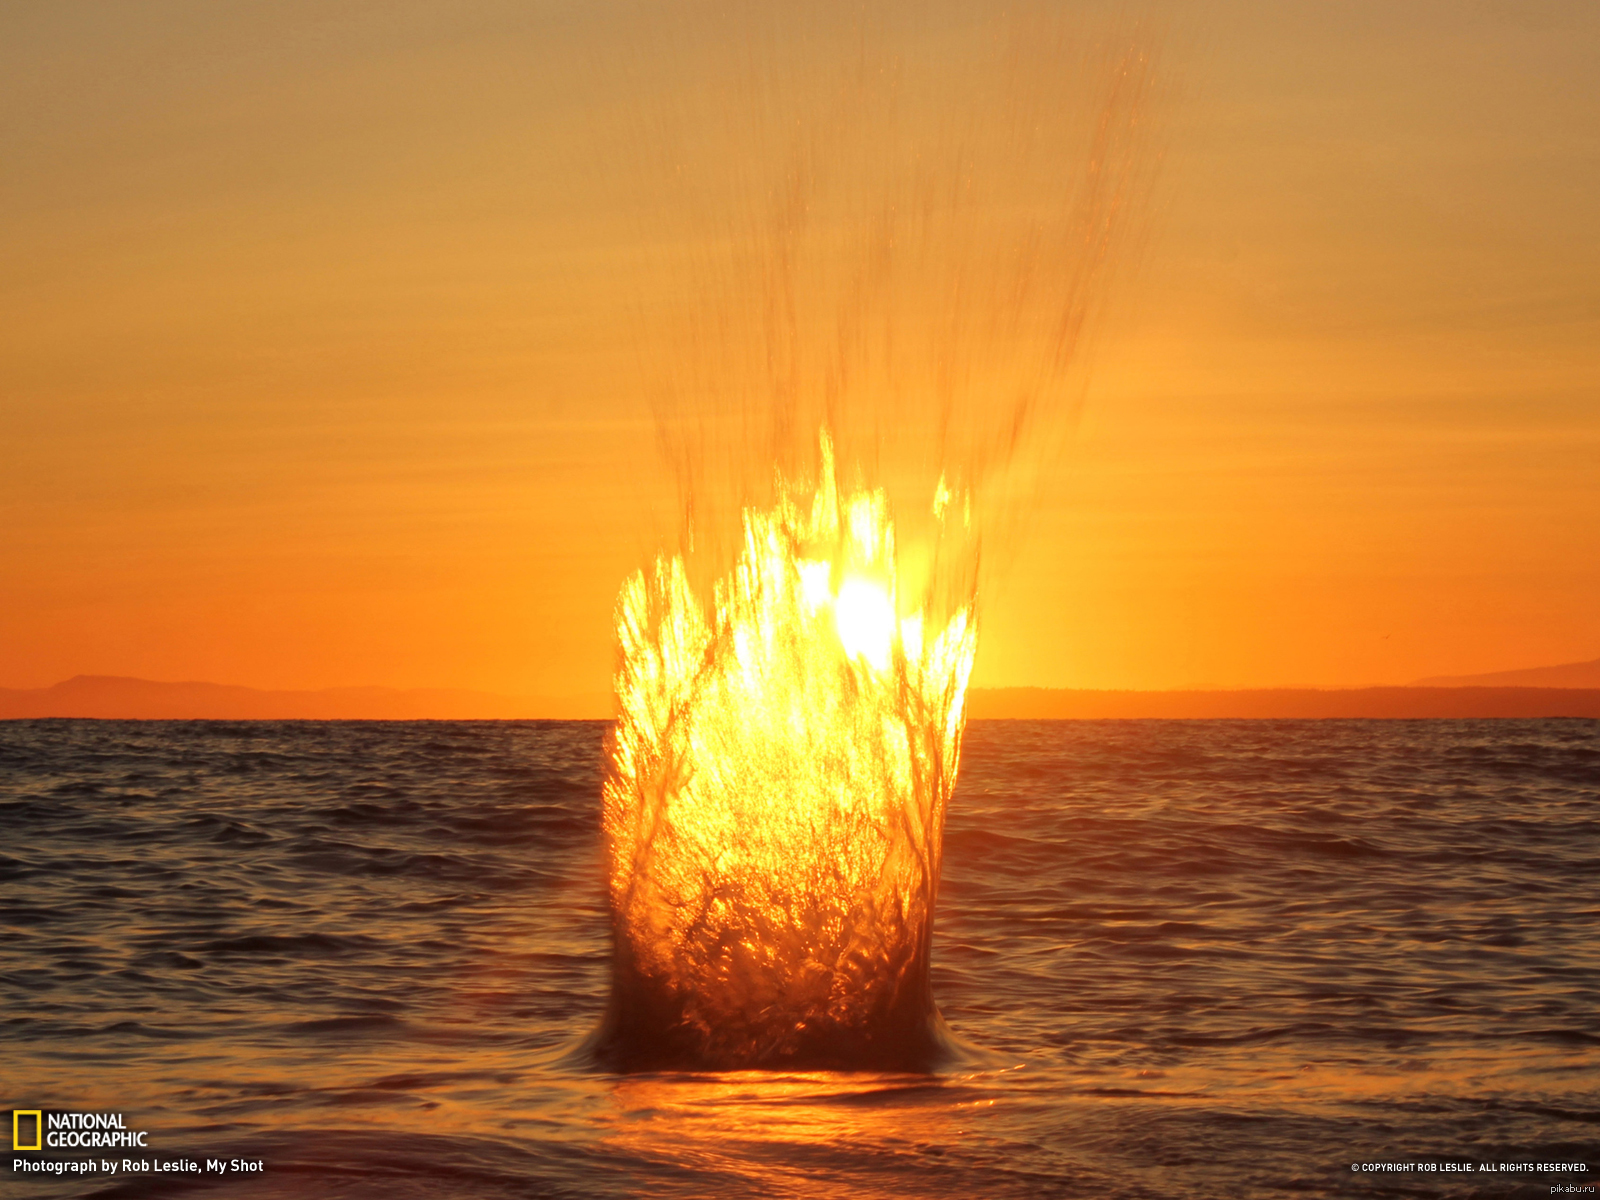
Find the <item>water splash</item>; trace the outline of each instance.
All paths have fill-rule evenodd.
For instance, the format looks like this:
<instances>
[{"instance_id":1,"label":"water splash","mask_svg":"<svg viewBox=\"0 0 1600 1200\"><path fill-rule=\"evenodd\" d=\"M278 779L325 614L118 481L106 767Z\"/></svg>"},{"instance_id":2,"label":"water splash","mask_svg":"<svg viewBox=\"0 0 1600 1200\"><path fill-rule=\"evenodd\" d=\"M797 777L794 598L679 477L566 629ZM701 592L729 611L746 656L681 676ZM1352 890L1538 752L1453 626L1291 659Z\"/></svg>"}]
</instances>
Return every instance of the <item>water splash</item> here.
<instances>
[{"instance_id":1,"label":"water splash","mask_svg":"<svg viewBox=\"0 0 1600 1200\"><path fill-rule=\"evenodd\" d=\"M663 559L628 582L619 603L619 718L611 736L603 809L615 949L610 1010L594 1047L602 1059L623 1067L925 1069L950 1050L928 981L945 809L955 780L976 631L970 604L933 629L921 607L901 612L894 533L881 492L841 492L825 435L819 477L808 499L788 488L771 510L745 513L743 550L732 574L717 585L708 614L690 588L681 558Z\"/></svg>"}]
</instances>

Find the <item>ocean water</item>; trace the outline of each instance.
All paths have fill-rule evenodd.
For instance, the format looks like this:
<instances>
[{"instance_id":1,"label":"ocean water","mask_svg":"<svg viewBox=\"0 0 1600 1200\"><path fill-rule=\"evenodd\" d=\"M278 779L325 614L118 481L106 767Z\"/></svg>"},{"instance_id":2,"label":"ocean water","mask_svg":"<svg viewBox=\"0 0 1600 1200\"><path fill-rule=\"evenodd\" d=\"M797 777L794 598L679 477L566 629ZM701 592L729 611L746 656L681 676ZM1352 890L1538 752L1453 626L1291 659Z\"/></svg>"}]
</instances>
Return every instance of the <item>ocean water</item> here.
<instances>
[{"instance_id":1,"label":"ocean water","mask_svg":"<svg viewBox=\"0 0 1600 1200\"><path fill-rule=\"evenodd\" d=\"M120 1114L149 1148L6 1155L0 1189L19 1196L682 1197L1017 1197L1542 1196L1595 1186L1600 1172L1600 721L1268 721L976 722L970 728L947 836L933 978L942 1012L976 1059L943 1075L818 1074L612 1075L586 1068L572 1050L599 1020L609 978L597 817L603 725L577 722L125 722L0 722L0 1103L9 1108ZM58 1177L15 1167L51 1157L120 1168ZM1578 1163L1584 1170L1481 1170Z\"/></svg>"}]
</instances>

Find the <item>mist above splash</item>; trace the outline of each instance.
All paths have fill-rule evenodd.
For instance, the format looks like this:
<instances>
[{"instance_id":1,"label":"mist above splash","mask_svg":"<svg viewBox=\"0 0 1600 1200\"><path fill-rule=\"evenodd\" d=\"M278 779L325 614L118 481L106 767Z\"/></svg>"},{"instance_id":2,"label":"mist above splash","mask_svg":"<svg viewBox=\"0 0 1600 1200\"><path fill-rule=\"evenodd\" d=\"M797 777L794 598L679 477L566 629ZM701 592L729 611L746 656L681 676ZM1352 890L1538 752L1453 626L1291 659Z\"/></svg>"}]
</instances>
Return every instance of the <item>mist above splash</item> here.
<instances>
[{"instance_id":1,"label":"mist above splash","mask_svg":"<svg viewBox=\"0 0 1600 1200\"><path fill-rule=\"evenodd\" d=\"M1002 14L828 3L809 6L659 7L640 13L632 34L638 106L633 144L620 148L632 167L642 253L637 320L641 381L678 494L679 546L698 585L725 575L738 551L743 510L770 506L782 481L816 477L819 430L829 433L845 485L882 489L899 528L903 573L927 573L928 545L951 532L931 519L930 503L941 485L967 500L973 517L966 557L970 569L941 587L970 595L979 544L1003 549L1030 505L1041 472L1057 463L1085 396L1089 344L1150 183L1155 32L1128 16L1022 5ZM904 579L909 595L929 580Z\"/></svg>"}]
</instances>

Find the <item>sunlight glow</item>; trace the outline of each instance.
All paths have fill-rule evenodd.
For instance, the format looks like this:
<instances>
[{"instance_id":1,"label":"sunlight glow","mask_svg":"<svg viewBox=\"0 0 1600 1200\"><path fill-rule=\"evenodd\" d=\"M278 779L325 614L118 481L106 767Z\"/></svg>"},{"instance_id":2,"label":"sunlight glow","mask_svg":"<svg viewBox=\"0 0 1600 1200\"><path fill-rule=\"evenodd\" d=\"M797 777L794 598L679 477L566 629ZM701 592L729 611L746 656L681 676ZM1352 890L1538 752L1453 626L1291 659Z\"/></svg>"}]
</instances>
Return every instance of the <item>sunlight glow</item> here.
<instances>
[{"instance_id":1,"label":"sunlight glow","mask_svg":"<svg viewBox=\"0 0 1600 1200\"><path fill-rule=\"evenodd\" d=\"M853 657L864 657L879 671L888 670L896 628L893 602L886 590L874 581L848 577L842 584L834 602L836 626L846 653Z\"/></svg>"}]
</instances>

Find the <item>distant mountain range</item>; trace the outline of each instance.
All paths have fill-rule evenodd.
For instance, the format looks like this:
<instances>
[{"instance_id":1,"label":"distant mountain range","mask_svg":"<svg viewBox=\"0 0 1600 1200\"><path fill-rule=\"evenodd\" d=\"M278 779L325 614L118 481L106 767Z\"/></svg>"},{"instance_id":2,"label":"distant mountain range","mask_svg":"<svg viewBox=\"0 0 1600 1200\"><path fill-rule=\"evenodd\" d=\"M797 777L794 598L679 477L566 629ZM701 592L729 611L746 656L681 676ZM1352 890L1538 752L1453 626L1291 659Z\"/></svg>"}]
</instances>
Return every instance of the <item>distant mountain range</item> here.
<instances>
[{"instance_id":1,"label":"distant mountain range","mask_svg":"<svg viewBox=\"0 0 1600 1200\"><path fill-rule=\"evenodd\" d=\"M975 718L1063 719L1154 718L1271 718L1600 717L1600 684L1587 683L1600 668L1597 662L1420 683L1414 686L1349 689L1289 689L1134 691L1023 688L975 689L969 695L969 714ZM0 689L0 719L67 717L119 719L380 719L610 719L614 705L609 695L517 696L453 689L340 688L300 691L277 691L202 682L160 682L115 676L78 676L44 689ZM1577 681L1551 685L1551 677Z\"/></svg>"},{"instance_id":2,"label":"distant mountain range","mask_svg":"<svg viewBox=\"0 0 1600 1200\"><path fill-rule=\"evenodd\" d=\"M1277 689L1193 691L1103 691L1039 689L974 689L969 697L969 714L974 718L1073 719L1162 718L1166 719L1493 718L1600 717L1600 689L1507 687L1426 688L1422 687L1378 687L1354 689Z\"/></svg>"},{"instance_id":3,"label":"distant mountain range","mask_svg":"<svg viewBox=\"0 0 1600 1200\"><path fill-rule=\"evenodd\" d=\"M1463 676L1437 676L1419 680L1412 686L1435 687L1533 687L1556 688L1600 688L1600 658L1586 662Z\"/></svg>"},{"instance_id":4,"label":"distant mountain range","mask_svg":"<svg viewBox=\"0 0 1600 1200\"><path fill-rule=\"evenodd\" d=\"M359 719L403 720L426 719L609 718L612 714L611 696L514 696L455 689L398 689L378 687L354 687L301 691L260 689L203 682L159 682L127 677L80 675L45 689L0 689L0 718L71 717L123 719Z\"/></svg>"}]
</instances>

